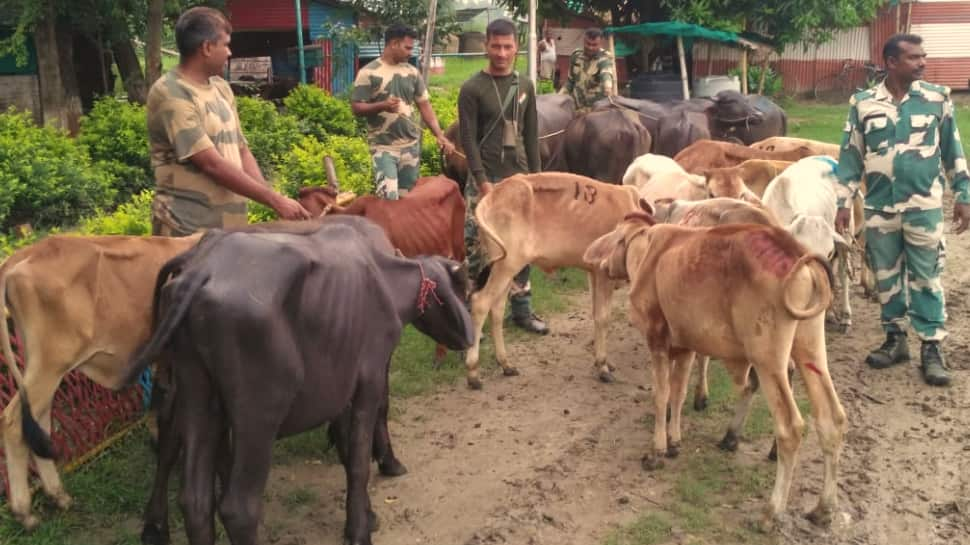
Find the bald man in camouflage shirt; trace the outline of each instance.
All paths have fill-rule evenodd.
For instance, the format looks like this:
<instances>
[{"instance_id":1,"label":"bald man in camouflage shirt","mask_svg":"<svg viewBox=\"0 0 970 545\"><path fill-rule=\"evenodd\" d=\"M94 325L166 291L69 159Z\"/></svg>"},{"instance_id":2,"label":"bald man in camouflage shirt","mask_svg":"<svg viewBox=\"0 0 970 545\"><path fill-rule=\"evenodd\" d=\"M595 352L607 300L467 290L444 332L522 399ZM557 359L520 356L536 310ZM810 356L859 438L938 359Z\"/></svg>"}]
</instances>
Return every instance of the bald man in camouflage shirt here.
<instances>
[{"instance_id":1,"label":"bald man in camouflage shirt","mask_svg":"<svg viewBox=\"0 0 970 545\"><path fill-rule=\"evenodd\" d=\"M365 117L368 128L368 141L372 155L377 195L385 199L396 200L413 188L419 176L420 146L421 130L414 118L411 104L416 104L423 120L434 135L439 145L447 155L454 151L454 146L444 135L432 110L426 85L417 69L408 63L417 33L413 29L399 24L390 26L385 33L385 46L381 57L369 63L359 71L354 83L351 100L352 111L356 115Z\"/></svg>"},{"instance_id":2,"label":"bald man in camouflage shirt","mask_svg":"<svg viewBox=\"0 0 970 545\"><path fill-rule=\"evenodd\" d=\"M601 48L602 32L597 28L589 28L584 33L584 48L575 50L570 57L568 78L565 84L559 89L559 94L568 94L574 99L577 111L591 109L595 102L604 98L614 95L614 86L615 78L613 56Z\"/></svg>"},{"instance_id":3,"label":"bald man in camouflage shirt","mask_svg":"<svg viewBox=\"0 0 970 545\"><path fill-rule=\"evenodd\" d=\"M234 96L227 82L220 77L231 53L229 49L231 26L222 13L210 8L200 7L187 10L176 23L175 35L180 54L180 64L153 83L149 93L146 108L151 159L156 183L156 191L152 207L153 235L186 236L203 229L235 227L247 224L247 197L271 207L284 219L306 219L310 215L299 203L275 192L264 178L242 134Z\"/></svg>"},{"instance_id":4,"label":"bald man in camouflage shirt","mask_svg":"<svg viewBox=\"0 0 970 545\"><path fill-rule=\"evenodd\" d=\"M945 255L942 197L947 175L955 195L954 216L958 234L970 225L970 175L962 149L948 88L921 81L926 55L917 35L895 35L888 40L883 51L888 76L884 83L853 96L842 142L838 171L840 182L856 192L865 176L865 210L867 257L876 275L881 310L881 323L887 335L886 341L865 359L870 367L882 369L910 360L904 325L908 314L914 330L921 341L921 371L926 384L941 386L949 384L950 378L939 344L946 337L944 291L940 277ZM848 226L850 201L846 200L840 208L837 218L838 227L843 230Z\"/></svg>"}]
</instances>

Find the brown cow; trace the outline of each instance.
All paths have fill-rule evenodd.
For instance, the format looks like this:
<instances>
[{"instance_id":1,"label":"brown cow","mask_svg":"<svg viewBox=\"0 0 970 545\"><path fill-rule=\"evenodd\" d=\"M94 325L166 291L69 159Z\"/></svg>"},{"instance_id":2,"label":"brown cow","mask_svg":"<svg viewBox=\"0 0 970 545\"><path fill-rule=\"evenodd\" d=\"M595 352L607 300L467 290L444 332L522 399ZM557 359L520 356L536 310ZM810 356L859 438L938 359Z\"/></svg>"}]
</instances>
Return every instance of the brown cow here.
<instances>
[{"instance_id":1,"label":"brown cow","mask_svg":"<svg viewBox=\"0 0 970 545\"><path fill-rule=\"evenodd\" d=\"M787 379L788 360L792 357L806 385L824 459L824 480L819 502L809 518L819 524L829 524L837 502L837 466L847 420L828 372L823 312L831 300L831 273L823 257L808 254L783 228L758 225L729 225L703 229L659 224L647 213L632 213L617 229L593 242L584 257L589 265L609 274L611 278L630 280L630 320L645 335L650 353L656 415L653 448L642 460L646 470L659 467L663 456L676 456L681 438L680 416L695 351L723 360L737 386L745 389L751 367L756 370L775 422L775 434L779 452L777 477L768 507L769 523L785 511L804 424ZM671 410L670 431L663 416L669 401Z\"/></svg>"},{"instance_id":2,"label":"brown cow","mask_svg":"<svg viewBox=\"0 0 970 545\"><path fill-rule=\"evenodd\" d=\"M465 257L464 228L465 204L456 182L443 176L420 178L414 189L399 200L385 200L372 195L360 196L345 207L336 204L337 188L330 186L300 188L298 200L312 215L333 214L355 215L366 217L381 226L394 246L406 257L415 257L419 255L437 255L461 262Z\"/></svg>"},{"instance_id":3,"label":"brown cow","mask_svg":"<svg viewBox=\"0 0 970 545\"><path fill-rule=\"evenodd\" d=\"M808 147L800 147L793 150L778 152L768 152L733 143L710 140L699 140L679 152L674 158L687 172L700 174L705 169L735 166L749 159L765 159L789 161L794 161L814 154Z\"/></svg>"},{"instance_id":4,"label":"brown cow","mask_svg":"<svg viewBox=\"0 0 970 545\"><path fill-rule=\"evenodd\" d=\"M707 177L732 178L741 182L760 199L763 195L766 187L772 180L794 162L763 159L751 159L730 167L711 168L706 171Z\"/></svg>"},{"instance_id":5,"label":"brown cow","mask_svg":"<svg viewBox=\"0 0 970 545\"><path fill-rule=\"evenodd\" d=\"M504 342L502 325L505 302L514 275L529 263L548 271L562 267L577 267L588 270L593 301L595 362L601 381L612 382L613 376L606 360L606 333L608 322L610 296L614 287L604 273L589 266L582 259L586 247L599 236L611 231L626 214L636 208L637 196L635 187L602 183L582 176L558 172L511 176L497 185L483 197L475 211L482 246L488 258L490 273L483 287L471 296L471 310L476 329L475 343L467 352L467 383L473 389L482 388L478 373L479 345L486 315L490 314L496 358L506 376L519 374L509 363Z\"/></svg>"},{"instance_id":6,"label":"brown cow","mask_svg":"<svg viewBox=\"0 0 970 545\"><path fill-rule=\"evenodd\" d=\"M839 160L839 145L809 139L780 136L772 136L756 142L750 145L751 148L767 151L789 151L794 150L800 147L806 147L812 150L812 155L826 155L836 160Z\"/></svg>"},{"instance_id":7,"label":"brown cow","mask_svg":"<svg viewBox=\"0 0 970 545\"><path fill-rule=\"evenodd\" d=\"M48 237L11 255L0 267L0 309L5 305L24 343L26 358L24 376L16 366L6 325L0 329L0 341L11 373L18 385L19 393L13 397L3 412L3 434L10 489L9 505L16 519L27 529L36 527L40 519L31 513L31 493L28 483L29 446L38 456L34 458L44 491L64 510L71 505L73 499L65 492L54 462L50 458L49 445L42 444L50 430L52 398L64 376L75 368L102 386L113 388L120 386L124 365L137 347L150 337L152 292L159 269L166 261L196 244L201 235L182 238L124 236L57 236ZM29 411L44 430L22 428L21 407Z\"/></svg>"}]
</instances>

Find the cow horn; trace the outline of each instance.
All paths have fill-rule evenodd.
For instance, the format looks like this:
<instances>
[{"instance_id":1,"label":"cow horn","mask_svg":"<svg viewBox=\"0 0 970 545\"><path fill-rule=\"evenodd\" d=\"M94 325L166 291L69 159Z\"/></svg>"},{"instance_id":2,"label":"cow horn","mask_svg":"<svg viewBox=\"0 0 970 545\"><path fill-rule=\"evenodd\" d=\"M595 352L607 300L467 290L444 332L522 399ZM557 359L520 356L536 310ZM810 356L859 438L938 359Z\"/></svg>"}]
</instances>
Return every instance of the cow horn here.
<instances>
[{"instance_id":1,"label":"cow horn","mask_svg":"<svg viewBox=\"0 0 970 545\"><path fill-rule=\"evenodd\" d=\"M329 155L324 157L324 162L328 184L331 187L335 190L339 192L340 188L338 183L334 165L332 157L331 158Z\"/></svg>"}]
</instances>

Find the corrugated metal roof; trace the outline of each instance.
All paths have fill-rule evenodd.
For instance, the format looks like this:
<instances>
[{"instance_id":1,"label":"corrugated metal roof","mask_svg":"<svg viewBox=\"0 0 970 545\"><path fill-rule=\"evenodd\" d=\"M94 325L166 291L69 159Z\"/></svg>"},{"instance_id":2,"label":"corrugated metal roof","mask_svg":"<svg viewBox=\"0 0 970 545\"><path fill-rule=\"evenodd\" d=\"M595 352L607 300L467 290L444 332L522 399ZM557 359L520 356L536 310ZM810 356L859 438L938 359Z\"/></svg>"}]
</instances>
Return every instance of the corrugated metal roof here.
<instances>
[{"instance_id":1,"label":"corrugated metal roof","mask_svg":"<svg viewBox=\"0 0 970 545\"><path fill-rule=\"evenodd\" d=\"M947 24L912 24L912 33L920 35L923 39L923 46L929 60L936 58L954 58L968 56L968 36L970 36L970 23L949 23Z\"/></svg>"},{"instance_id":2,"label":"corrugated metal roof","mask_svg":"<svg viewBox=\"0 0 970 545\"><path fill-rule=\"evenodd\" d=\"M970 1L952 1L927 3L923 0L923 2L917 3L912 6L912 20L914 28L917 24L940 23L970 23ZM904 19L909 6L903 7L903 17Z\"/></svg>"},{"instance_id":3,"label":"corrugated metal roof","mask_svg":"<svg viewBox=\"0 0 970 545\"><path fill-rule=\"evenodd\" d=\"M235 31L252 30L296 30L296 17L295 4L290 0L281 1L251 0L226 0L226 6L225 10ZM301 4L302 22L305 28L309 28L309 7L312 1L306 0Z\"/></svg>"},{"instance_id":4,"label":"corrugated metal roof","mask_svg":"<svg viewBox=\"0 0 970 545\"><path fill-rule=\"evenodd\" d=\"M358 44L358 58L363 59L372 59L380 56L384 45L383 39L378 41L375 41ZM414 48L412 52L412 58L420 58L421 54L421 42L416 40L414 43Z\"/></svg>"}]
</instances>

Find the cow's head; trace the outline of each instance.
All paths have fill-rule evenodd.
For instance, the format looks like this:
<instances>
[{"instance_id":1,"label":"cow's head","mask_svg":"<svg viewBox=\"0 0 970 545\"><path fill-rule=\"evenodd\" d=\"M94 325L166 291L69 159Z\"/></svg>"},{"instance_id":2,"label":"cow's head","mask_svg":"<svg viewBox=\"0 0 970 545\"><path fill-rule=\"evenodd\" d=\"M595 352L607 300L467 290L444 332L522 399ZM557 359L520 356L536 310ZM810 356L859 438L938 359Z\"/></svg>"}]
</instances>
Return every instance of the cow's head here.
<instances>
[{"instance_id":1,"label":"cow's head","mask_svg":"<svg viewBox=\"0 0 970 545\"><path fill-rule=\"evenodd\" d=\"M725 90L718 93L713 99L716 105L714 117L718 122L731 125L745 123L752 124L756 124L762 121L764 114L752 106L744 95L736 91L730 90Z\"/></svg>"},{"instance_id":2,"label":"cow's head","mask_svg":"<svg viewBox=\"0 0 970 545\"><path fill-rule=\"evenodd\" d=\"M834 255L837 247L848 247L846 240L836 231L833 225L822 216L806 215L799 214L795 216L790 224L786 228L798 242L807 248L810 252L825 256L831 259Z\"/></svg>"},{"instance_id":3,"label":"cow's head","mask_svg":"<svg viewBox=\"0 0 970 545\"><path fill-rule=\"evenodd\" d=\"M703 172L706 177L706 188L708 192L708 196L712 198L723 197L737 199L754 204L761 204L761 200L747 187L741 175L741 169L734 167L728 167L726 168L712 168Z\"/></svg>"},{"instance_id":4,"label":"cow's head","mask_svg":"<svg viewBox=\"0 0 970 545\"><path fill-rule=\"evenodd\" d=\"M418 306L422 311L413 323L418 330L452 350L464 350L473 344L475 334L472 320L465 304L468 287L467 271L461 264L442 257L433 256L417 258L422 276L418 297Z\"/></svg>"},{"instance_id":5,"label":"cow's head","mask_svg":"<svg viewBox=\"0 0 970 545\"><path fill-rule=\"evenodd\" d=\"M613 231L602 236L589 245L584 255L584 262L594 269L604 271L610 279L629 279L626 263L628 245L631 240L643 234L651 226L657 223L653 215L654 207L642 197L639 201L640 209L626 215L624 219Z\"/></svg>"},{"instance_id":6,"label":"cow's head","mask_svg":"<svg viewBox=\"0 0 970 545\"><path fill-rule=\"evenodd\" d=\"M304 208L310 213L312 217L318 217L324 215L337 205L337 199L338 195L337 190L329 186L324 186L320 187L306 187L300 188L297 199Z\"/></svg>"}]
</instances>

